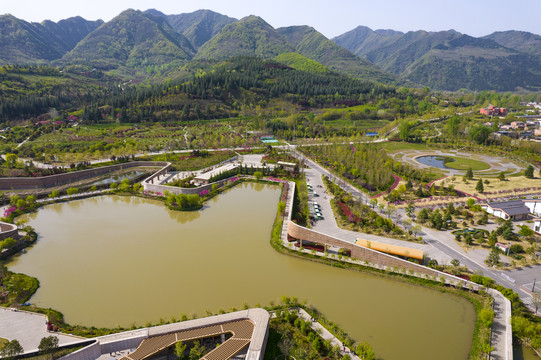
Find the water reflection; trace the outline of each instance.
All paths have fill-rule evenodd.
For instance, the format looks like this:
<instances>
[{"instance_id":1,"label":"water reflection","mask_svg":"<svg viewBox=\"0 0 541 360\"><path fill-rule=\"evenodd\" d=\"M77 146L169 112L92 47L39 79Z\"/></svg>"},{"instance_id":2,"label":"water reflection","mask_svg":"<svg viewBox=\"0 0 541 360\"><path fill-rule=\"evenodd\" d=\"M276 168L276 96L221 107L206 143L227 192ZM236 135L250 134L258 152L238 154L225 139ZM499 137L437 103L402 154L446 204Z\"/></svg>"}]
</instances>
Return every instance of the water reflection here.
<instances>
[{"instance_id":1,"label":"water reflection","mask_svg":"<svg viewBox=\"0 0 541 360\"><path fill-rule=\"evenodd\" d=\"M174 220L179 223L184 224L188 223L200 218L202 210L195 211L179 211L169 210L169 215L172 220Z\"/></svg>"},{"instance_id":2,"label":"water reflection","mask_svg":"<svg viewBox=\"0 0 541 360\"><path fill-rule=\"evenodd\" d=\"M414 159L416 160L416 161L422 164L442 169L450 169L444 164L447 162L456 161L453 159L448 157L438 156L420 156Z\"/></svg>"},{"instance_id":3,"label":"water reflection","mask_svg":"<svg viewBox=\"0 0 541 360\"><path fill-rule=\"evenodd\" d=\"M133 170L135 171L130 171L123 174L114 175L107 178L96 181L91 183L90 185L104 185L114 183L119 183L124 179L129 179L130 181L140 176L145 173L145 171L137 170Z\"/></svg>"}]
</instances>

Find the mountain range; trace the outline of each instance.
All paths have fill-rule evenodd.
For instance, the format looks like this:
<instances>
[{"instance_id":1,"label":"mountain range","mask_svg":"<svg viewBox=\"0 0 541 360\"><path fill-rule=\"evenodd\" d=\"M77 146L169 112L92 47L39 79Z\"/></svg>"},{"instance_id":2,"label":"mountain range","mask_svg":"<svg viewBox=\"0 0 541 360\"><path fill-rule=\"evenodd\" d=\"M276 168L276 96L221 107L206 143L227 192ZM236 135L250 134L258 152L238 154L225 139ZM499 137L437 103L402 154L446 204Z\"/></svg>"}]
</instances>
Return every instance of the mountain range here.
<instances>
[{"instance_id":1,"label":"mountain range","mask_svg":"<svg viewBox=\"0 0 541 360\"><path fill-rule=\"evenodd\" d=\"M444 90L456 90L460 89L509 91L541 89L541 36L525 32L514 31L498 32L478 39L452 30L436 32L414 31L405 33L392 30L372 30L362 25L331 40L310 26L289 26L275 29L262 18L252 15L239 20L208 10L200 10L189 14L167 15L155 9L143 11L128 9L106 23L100 20L89 21L77 16L56 22L30 23L10 15L0 15L0 64L45 64L59 66L70 64L86 64L105 71L118 69L142 76L151 68L177 68L189 62L205 60L221 61L235 56L253 56L279 62L299 70L320 72L331 71L351 77L398 85L423 86Z\"/></svg>"}]
</instances>

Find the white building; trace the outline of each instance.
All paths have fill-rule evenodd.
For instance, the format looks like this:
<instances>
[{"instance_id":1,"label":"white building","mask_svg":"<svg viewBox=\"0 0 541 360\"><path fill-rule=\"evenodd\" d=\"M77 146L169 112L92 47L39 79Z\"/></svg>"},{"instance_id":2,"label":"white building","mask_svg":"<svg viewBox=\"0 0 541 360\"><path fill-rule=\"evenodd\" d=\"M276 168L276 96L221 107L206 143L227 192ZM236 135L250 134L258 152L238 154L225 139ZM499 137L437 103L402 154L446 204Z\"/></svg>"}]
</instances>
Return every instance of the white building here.
<instances>
[{"instance_id":1,"label":"white building","mask_svg":"<svg viewBox=\"0 0 541 360\"><path fill-rule=\"evenodd\" d=\"M541 216L541 199L526 199L528 200L523 200L524 202L524 204L534 216Z\"/></svg>"},{"instance_id":2,"label":"white building","mask_svg":"<svg viewBox=\"0 0 541 360\"><path fill-rule=\"evenodd\" d=\"M529 208L525 205L523 200L509 200L511 201L498 202L483 204L481 204L481 208L488 213L506 220L509 219L516 220L520 220L527 219L530 212Z\"/></svg>"}]
</instances>

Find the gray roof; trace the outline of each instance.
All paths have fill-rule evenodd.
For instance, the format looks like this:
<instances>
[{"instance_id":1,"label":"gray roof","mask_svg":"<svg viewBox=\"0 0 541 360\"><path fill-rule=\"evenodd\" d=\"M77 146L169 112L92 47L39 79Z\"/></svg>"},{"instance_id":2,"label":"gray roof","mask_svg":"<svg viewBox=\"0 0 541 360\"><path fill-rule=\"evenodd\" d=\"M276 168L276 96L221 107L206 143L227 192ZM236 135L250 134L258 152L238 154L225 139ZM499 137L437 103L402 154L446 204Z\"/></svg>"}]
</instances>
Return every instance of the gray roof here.
<instances>
[{"instance_id":1,"label":"gray roof","mask_svg":"<svg viewBox=\"0 0 541 360\"><path fill-rule=\"evenodd\" d=\"M523 200L509 200L511 201L498 202L488 203L487 205L494 209L498 209L501 210L510 216L529 214L530 211L528 207L526 207Z\"/></svg>"}]
</instances>

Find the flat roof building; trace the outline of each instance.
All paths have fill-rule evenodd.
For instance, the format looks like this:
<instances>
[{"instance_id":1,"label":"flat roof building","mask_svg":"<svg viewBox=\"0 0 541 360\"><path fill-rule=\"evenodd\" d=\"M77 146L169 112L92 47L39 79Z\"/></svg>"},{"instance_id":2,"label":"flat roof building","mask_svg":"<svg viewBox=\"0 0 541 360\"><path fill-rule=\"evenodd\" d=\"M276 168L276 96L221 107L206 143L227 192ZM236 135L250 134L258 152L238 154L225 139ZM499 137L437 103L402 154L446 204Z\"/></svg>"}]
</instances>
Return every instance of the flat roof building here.
<instances>
[{"instance_id":1,"label":"flat roof building","mask_svg":"<svg viewBox=\"0 0 541 360\"><path fill-rule=\"evenodd\" d=\"M510 201L487 203L488 204L481 204L481 208L488 213L506 220L508 219L517 220L527 219L530 212L530 210L525 204L523 200L510 200Z\"/></svg>"},{"instance_id":2,"label":"flat roof building","mask_svg":"<svg viewBox=\"0 0 541 360\"><path fill-rule=\"evenodd\" d=\"M232 170L239 167L239 164L234 163L231 163L227 164L217 168L204 173L197 176L193 179L193 184L197 186L206 185L210 183L211 178L227 171Z\"/></svg>"}]
</instances>

